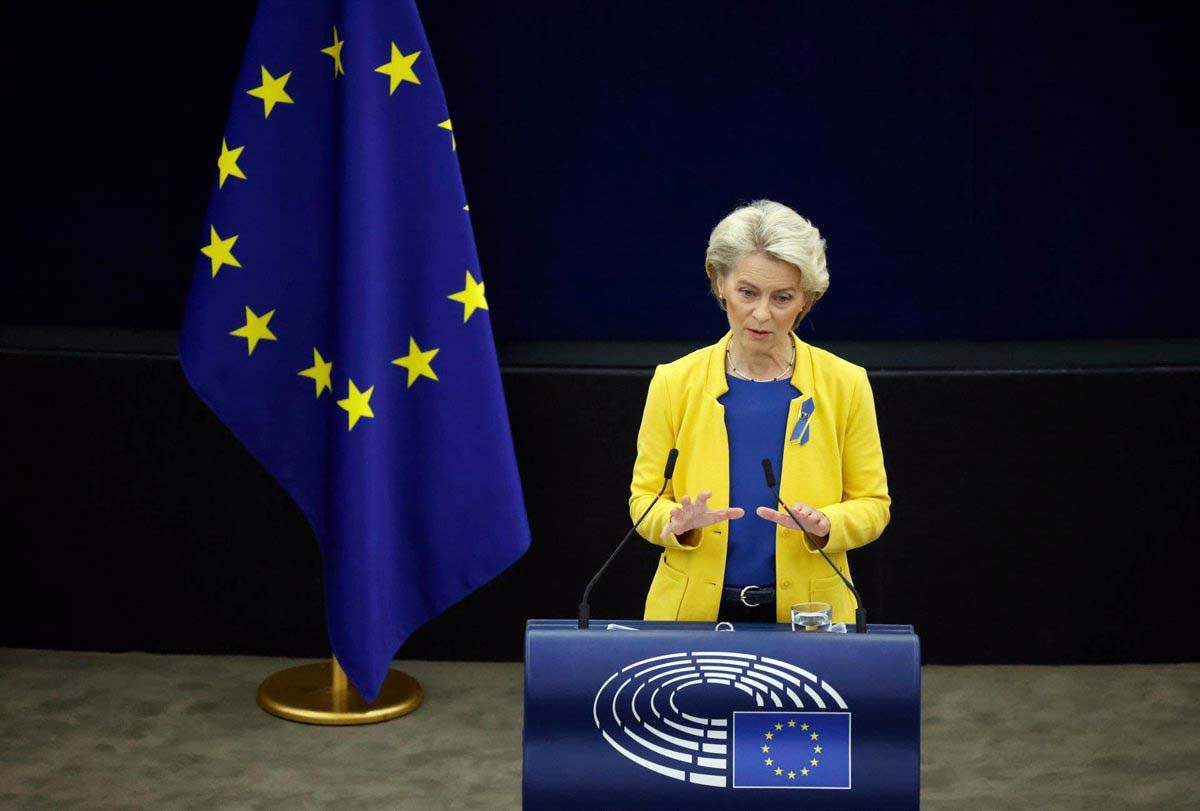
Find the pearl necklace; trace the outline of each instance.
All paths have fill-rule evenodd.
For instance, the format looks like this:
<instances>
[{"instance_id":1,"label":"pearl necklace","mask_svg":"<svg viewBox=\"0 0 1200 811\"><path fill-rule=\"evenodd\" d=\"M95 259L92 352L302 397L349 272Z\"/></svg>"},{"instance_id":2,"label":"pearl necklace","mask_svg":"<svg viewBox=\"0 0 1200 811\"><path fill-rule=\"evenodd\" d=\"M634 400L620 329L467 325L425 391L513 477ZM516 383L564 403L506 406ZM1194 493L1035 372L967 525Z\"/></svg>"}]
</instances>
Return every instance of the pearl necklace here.
<instances>
[{"instance_id":1,"label":"pearl necklace","mask_svg":"<svg viewBox=\"0 0 1200 811\"><path fill-rule=\"evenodd\" d=\"M727 344L726 355L727 362L732 373L739 378L751 382L776 382L787 379L791 376L792 371L794 367L796 350L794 341L791 341L792 351L791 358L783 374L777 377L766 380L757 380L743 373L734 365L730 351L729 344Z\"/></svg>"}]
</instances>

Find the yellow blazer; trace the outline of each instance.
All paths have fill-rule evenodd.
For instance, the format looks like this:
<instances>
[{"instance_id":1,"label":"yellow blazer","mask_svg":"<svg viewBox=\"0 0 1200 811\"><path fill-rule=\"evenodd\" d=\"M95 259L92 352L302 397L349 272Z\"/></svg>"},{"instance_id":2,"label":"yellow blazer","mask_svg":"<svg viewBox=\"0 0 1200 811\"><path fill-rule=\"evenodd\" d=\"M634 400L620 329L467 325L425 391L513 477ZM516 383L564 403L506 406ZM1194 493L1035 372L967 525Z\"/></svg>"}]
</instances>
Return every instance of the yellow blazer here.
<instances>
[{"instance_id":1,"label":"yellow blazer","mask_svg":"<svg viewBox=\"0 0 1200 811\"><path fill-rule=\"evenodd\" d=\"M659 537L680 497L711 489L710 508L741 507L747 512L741 521L762 521L754 512L758 505L773 506L764 481L762 498L752 504L729 505L729 454L724 409L717 399L727 391L725 356L729 332L719 342L656 368L649 390L638 438L629 505L633 521L640 517L660 489L667 452L674 446L680 451L673 479L639 530L642 537L664 548L647 597L644 618L648 620L714 621L718 614L726 564L728 521L703 528L697 547L682 546L672 534L665 542ZM788 505L801 501L821 509L832 523L825 552L850 580L846 552L876 540L890 520L890 502L872 392L865 370L824 350L807 345L793 334L797 357L791 383L802 393L790 402L779 490ZM790 622L790 606L798 601L819 600L833 605L835 622L853 622L854 597L829 568L802 531L776 527L777 622ZM816 406L809 420L809 439L803 445L791 438L803 402L811 398Z\"/></svg>"}]
</instances>

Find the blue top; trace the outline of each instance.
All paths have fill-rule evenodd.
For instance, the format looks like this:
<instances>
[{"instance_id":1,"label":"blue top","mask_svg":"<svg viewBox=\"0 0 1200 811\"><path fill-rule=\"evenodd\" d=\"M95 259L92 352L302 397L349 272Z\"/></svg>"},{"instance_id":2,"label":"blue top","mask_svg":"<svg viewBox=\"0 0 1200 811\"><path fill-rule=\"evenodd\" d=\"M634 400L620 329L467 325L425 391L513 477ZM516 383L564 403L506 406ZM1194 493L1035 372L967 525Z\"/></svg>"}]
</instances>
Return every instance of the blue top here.
<instances>
[{"instance_id":1,"label":"blue top","mask_svg":"<svg viewBox=\"0 0 1200 811\"><path fill-rule=\"evenodd\" d=\"M754 514L758 506L779 508L766 485L761 460L769 458L778 477L782 475L782 460L790 401L800 394L789 381L753 382L727 375L729 391L718 399L724 407L729 449L730 506L744 508L744 517L729 522L728 551L724 581L726 586L773 585L775 581L775 524Z\"/></svg>"}]
</instances>

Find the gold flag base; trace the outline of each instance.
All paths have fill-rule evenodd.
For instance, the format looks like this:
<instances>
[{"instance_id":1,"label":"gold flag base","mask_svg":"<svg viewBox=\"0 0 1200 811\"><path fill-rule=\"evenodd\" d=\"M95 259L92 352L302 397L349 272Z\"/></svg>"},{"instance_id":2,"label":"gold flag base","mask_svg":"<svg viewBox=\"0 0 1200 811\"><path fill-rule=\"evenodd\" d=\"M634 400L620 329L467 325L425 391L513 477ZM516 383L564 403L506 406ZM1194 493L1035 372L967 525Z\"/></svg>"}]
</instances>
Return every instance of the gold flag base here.
<instances>
[{"instance_id":1,"label":"gold flag base","mask_svg":"<svg viewBox=\"0 0 1200 811\"><path fill-rule=\"evenodd\" d=\"M287 720L316 725L358 725L384 722L410 713L419 707L423 698L422 688L414 678L402 672L390 669L374 702L367 704L348 680L339 663L334 659L290 668L271 674L259 685L256 702L266 712Z\"/></svg>"}]
</instances>

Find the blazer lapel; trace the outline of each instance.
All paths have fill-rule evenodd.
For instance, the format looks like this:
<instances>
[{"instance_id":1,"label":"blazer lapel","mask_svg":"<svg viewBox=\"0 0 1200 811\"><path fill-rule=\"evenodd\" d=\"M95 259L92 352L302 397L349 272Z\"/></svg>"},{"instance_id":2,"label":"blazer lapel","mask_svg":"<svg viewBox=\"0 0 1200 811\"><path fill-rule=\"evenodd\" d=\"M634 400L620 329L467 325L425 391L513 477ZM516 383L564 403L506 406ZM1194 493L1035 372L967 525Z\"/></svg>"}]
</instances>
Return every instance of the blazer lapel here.
<instances>
[{"instance_id":1,"label":"blazer lapel","mask_svg":"<svg viewBox=\"0 0 1200 811\"><path fill-rule=\"evenodd\" d=\"M729 476L729 450L724 408L718 399L729 390L725 367L726 352L732 332L727 332L725 336L713 346L708 359L704 388L703 406L705 413L704 423L705 427L704 446L708 451L703 465L705 478L702 486L713 491L709 504L715 507L728 507L730 495ZM724 535L724 524L720 534Z\"/></svg>"},{"instance_id":2,"label":"blazer lapel","mask_svg":"<svg viewBox=\"0 0 1200 811\"><path fill-rule=\"evenodd\" d=\"M716 344L712 345L707 364L704 387L706 392L714 401L729 390L725 366L725 359L732 333L728 331Z\"/></svg>"},{"instance_id":3,"label":"blazer lapel","mask_svg":"<svg viewBox=\"0 0 1200 811\"><path fill-rule=\"evenodd\" d=\"M780 493L785 502L790 504L798 500L804 500L805 482L811 482L817 472L813 453L809 453L807 437L811 437L810 425L816 412L821 406L815 390L811 348L793 334L792 338L796 349L796 360L791 382L798 394L790 401L783 442L783 468L780 474Z\"/></svg>"}]
</instances>

